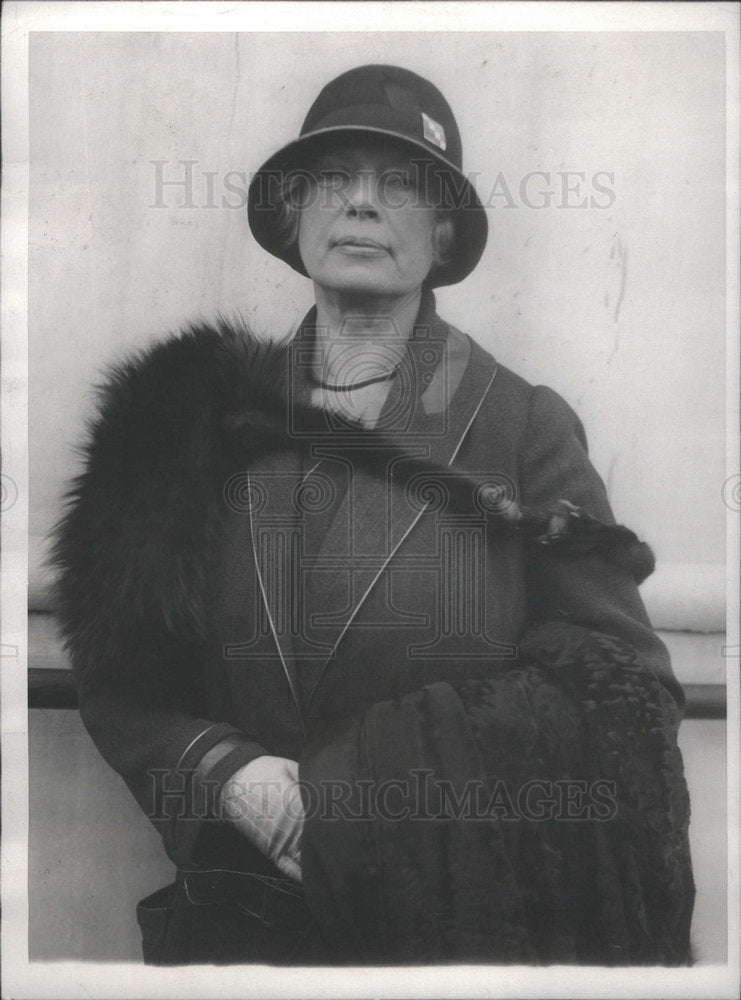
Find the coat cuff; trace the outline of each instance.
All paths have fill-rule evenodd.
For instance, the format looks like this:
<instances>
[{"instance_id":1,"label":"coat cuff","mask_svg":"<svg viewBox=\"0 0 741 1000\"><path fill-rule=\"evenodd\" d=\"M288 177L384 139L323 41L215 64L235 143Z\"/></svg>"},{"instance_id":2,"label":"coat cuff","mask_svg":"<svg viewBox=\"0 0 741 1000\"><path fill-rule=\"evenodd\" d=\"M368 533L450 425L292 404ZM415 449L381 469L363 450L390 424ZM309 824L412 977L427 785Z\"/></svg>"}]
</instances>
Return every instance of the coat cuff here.
<instances>
[{"instance_id":1,"label":"coat cuff","mask_svg":"<svg viewBox=\"0 0 741 1000\"><path fill-rule=\"evenodd\" d=\"M218 797L225 782L237 771L251 761L269 753L262 746L240 735L232 735L223 739L203 755L196 770L196 778L199 786L208 789L209 793L208 797L213 804L218 803Z\"/></svg>"},{"instance_id":2,"label":"coat cuff","mask_svg":"<svg viewBox=\"0 0 741 1000\"><path fill-rule=\"evenodd\" d=\"M222 785L238 769L253 759L268 752L261 745L251 740L231 725L218 723L203 731L184 751L176 768L173 788L169 796L171 803L170 822L166 824L163 837L165 848L169 856L179 868L191 864L204 826L219 822L218 803Z\"/></svg>"}]
</instances>

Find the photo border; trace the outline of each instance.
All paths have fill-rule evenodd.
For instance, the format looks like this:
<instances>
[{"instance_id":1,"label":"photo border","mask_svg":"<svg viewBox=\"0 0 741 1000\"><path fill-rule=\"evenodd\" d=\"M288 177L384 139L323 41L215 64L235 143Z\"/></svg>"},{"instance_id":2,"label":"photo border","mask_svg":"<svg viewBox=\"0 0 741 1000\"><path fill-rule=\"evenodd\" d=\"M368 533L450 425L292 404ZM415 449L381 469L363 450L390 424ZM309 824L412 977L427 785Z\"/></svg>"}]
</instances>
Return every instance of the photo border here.
<instances>
[{"instance_id":1,"label":"photo border","mask_svg":"<svg viewBox=\"0 0 741 1000\"><path fill-rule=\"evenodd\" d=\"M736 5L677 3L446 3L277 3L165 2L155 4L80 2L25 2L4 4L2 25L3 188L2 193L2 445L4 485L17 493L2 519L2 723L4 764L2 861L3 915L2 929L3 995L12 998L121 997L444 997L737 997L741 924L739 918L739 572L733 556L741 546L738 512L729 510L727 524L728 579L728 965L677 969L601 969L561 966L544 968L469 966L398 969L296 969L250 966L248 983L243 968L194 966L172 969L111 963L29 962L27 877L28 791L26 609L29 472L27 428L28 360L27 338L28 172L28 37L30 31L410 31L723 31L727 41L727 336L728 476L738 476L739 434L739 254L737 224L739 205L739 9Z\"/></svg>"}]
</instances>

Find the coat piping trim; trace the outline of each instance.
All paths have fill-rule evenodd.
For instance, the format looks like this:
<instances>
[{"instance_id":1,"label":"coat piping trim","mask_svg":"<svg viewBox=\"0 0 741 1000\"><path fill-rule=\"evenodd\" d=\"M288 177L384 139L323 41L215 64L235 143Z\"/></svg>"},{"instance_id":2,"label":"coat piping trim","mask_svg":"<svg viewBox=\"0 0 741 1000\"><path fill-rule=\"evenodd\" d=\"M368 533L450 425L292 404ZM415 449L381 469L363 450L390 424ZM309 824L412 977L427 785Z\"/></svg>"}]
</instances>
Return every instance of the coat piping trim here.
<instances>
[{"instance_id":1,"label":"coat piping trim","mask_svg":"<svg viewBox=\"0 0 741 1000\"><path fill-rule=\"evenodd\" d=\"M182 764L187 755L194 745L204 736L218 725L220 723L213 723L200 732L195 738L193 738L183 751L175 767L175 772L179 771Z\"/></svg>"},{"instance_id":2,"label":"coat piping trim","mask_svg":"<svg viewBox=\"0 0 741 1000\"><path fill-rule=\"evenodd\" d=\"M255 538L252 507L250 504L249 509L250 534L254 557L256 574L265 608L267 613L272 633L286 678L290 689L292 698L298 715L304 739L307 740L307 735L304 717L300 702L287 664L281 646L260 568L259 559ZM248 496L252 496L251 476L247 470Z\"/></svg>"},{"instance_id":3,"label":"coat piping trim","mask_svg":"<svg viewBox=\"0 0 741 1000\"><path fill-rule=\"evenodd\" d=\"M458 442L452 454L447 463L450 467L455 460L466 437L470 429L477 417L490 390L498 370L496 366L485 389Z\"/></svg>"}]
</instances>

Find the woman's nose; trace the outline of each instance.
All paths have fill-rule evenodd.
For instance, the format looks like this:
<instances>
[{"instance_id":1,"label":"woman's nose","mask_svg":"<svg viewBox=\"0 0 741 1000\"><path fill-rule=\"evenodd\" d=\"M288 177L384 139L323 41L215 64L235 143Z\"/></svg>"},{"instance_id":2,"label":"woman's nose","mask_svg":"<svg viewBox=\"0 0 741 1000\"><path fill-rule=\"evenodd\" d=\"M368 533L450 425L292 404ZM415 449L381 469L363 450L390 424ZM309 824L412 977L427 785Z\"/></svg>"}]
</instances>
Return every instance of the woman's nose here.
<instances>
[{"instance_id":1,"label":"woman's nose","mask_svg":"<svg viewBox=\"0 0 741 1000\"><path fill-rule=\"evenodd\" d=\"M349 217L377 218L379 213L378 194L378 184L375 172L370 170L358 170L350 179L346 195L346 211Z\"/></svg>"}]
</instances>

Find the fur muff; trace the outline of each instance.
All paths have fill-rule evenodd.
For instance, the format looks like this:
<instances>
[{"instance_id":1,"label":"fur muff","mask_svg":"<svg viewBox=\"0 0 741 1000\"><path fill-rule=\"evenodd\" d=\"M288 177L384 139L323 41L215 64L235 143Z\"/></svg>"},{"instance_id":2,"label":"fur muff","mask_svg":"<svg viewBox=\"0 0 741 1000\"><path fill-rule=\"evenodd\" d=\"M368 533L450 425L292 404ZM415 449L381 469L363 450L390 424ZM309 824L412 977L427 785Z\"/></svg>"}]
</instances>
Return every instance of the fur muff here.
<instances>
[{"instance_id":1,"label":"fur muff","mask_svg":"<svg viewBox=\"0 0 741 1000\"><path fill-rule=\"evenodd\" d=\"M525 634L517 667L504 668L492 677L428 685L402 697L377 703L334 735L306 750L300 761L302 779L315 798L302 835L302 868L307 899L327 941L333 942L344 963L409 965L442 963L634 965L685 965L690 961L689 934L695 894L688 838L689 799L676 737L679 714L672 697L626 642L571 624L551 621ZM583 789L584 798L577 810L558 796L565 788ZM333 811L326 788L347 789L341 810ZM395 787L393 810L379 790ZM532 813L528 790L537 789L538 805Z\"/></svg>"}]
</instances>

